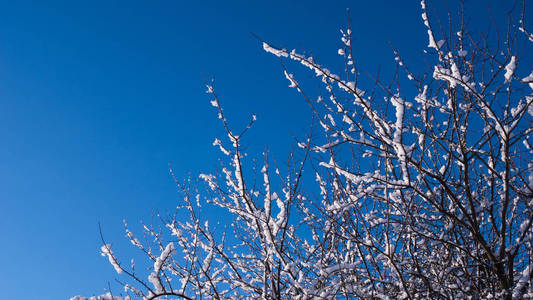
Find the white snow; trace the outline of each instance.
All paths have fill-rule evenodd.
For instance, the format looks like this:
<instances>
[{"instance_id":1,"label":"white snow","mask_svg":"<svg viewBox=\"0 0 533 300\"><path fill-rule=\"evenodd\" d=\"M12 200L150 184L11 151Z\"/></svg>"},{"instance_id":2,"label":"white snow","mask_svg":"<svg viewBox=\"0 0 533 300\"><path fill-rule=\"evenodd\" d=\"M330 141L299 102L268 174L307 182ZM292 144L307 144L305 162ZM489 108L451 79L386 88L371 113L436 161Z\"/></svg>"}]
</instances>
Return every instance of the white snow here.
<instances>
[{"instance_id":1,"label":"white snow","mask_svg":"<svg viewBox=\"0 0 533 300\"><path fill-rule=\"evenodd\" d=\"M533 71L526 77L522 78L522 82L523 81L525 82L528 83L530 88L533 89Z\"/></svg>"},{"instance_id":2,"label":"white snow","mask_svg":"<svg viewBox=\"0 0 533 300\"><path fill-rule=\"evenodd\" d=\"M148 279L153 285L157 293L158 292L163 292L164 290L163 286L159 278L159 274L165 263L168 259L175 251L174 245L171 241L165 248L162 252L159 257L156 258L153 268L154 268L153 272L149 275Z\"/></svg>"},{"instance_id":3,"label":"white snow","mask_svg":"<svg viewBox=\"0 0 533 300\"><path fill-rule=\"evenodd\" d=\"M518 281L513 290L513 294L512 295L513 299L520 299L521 297L521 293L522 291L529 282L529 279L531 271L532 270L529 265L523 270L523 271Z\"/></svg>"},{"instance_id":4,"label":"white snow","mask_svg":"<svg viewBox=\"0 0 533 300\"><path fill-rule=\"evenodd\" d=\"M433 48L437 50L438 52L440 48L441 48L445 41L443 40L436 42L434 35L431 29L427 15L426 10L425 0L421 0L421 6L423 11L421 15L425 26L428 28L427 31L429 39L428 48Z\"/></svg>"},{"instance_id":5,"label":"white snow","mask_svg":"<svg viewBox=\"0 0 533 300\"><path fill-rule=\"evenodd\" d=\"M510 82L515 71L516 65L516 57L514 56L512 56L510 61L505 67L506 72L505 73L504 75L505 79L505 83L509 83Z\"/></svg>"},{"instance_id":6,"label":"white snow","mask_svg":"<svg viewBox=\"0 0 533 300\"><path fill-rule=\"evenodd\" d=\"M288 73L287 71L284 71L285 76L290 82L290 83L289 87L293 88L298 86L297 82L295 80L293 75Z\"/></svg>"},{"instance_id":7,"label":"white snow","mask_svg":"<svg viewBox=\"0 0 533 300\"><path fill-rule=\"evenodd\" d=\"M101 247L101 255L105 257L106 255L109 261L115 269L118 274L122 274L122 270L119 264L116 260L111 249L111 244L106 244Z\"/></svg>"},{"instance_id":8,"label":"white snow","mask_svg":"<svg viewBox=\"0 0 533 300\"><path fill-rule=\"evenodd\" d=\"M468 51L464 50L459 50L458 52L458 56L461 57L465 57L468 53Z\"/></svg>"},{"instance_id":9,"label":"white snow","mask_svg":"<svg viewBox=\"0 0 533 300\"><path fill-rule=\"evenodd\" d=\"M268 52L273 54L279 57L288 57L288 54L286 50L284 49L280 50L275 48L271 46L265 42L263 42L263 49Z\"/></svg>"},{"instance_id":10,"label":"white snow","mask_svg":"<svg viewBox=\"0 0 533 300\"><path fill-rule=\"evenodd\" d=\"M79 296L71 297L70 300L131 300L131 297L129 296L122 297L114 295L108 292L108 293L101 295L97 296L87 297Z\"/></svg>"}]
</instances>

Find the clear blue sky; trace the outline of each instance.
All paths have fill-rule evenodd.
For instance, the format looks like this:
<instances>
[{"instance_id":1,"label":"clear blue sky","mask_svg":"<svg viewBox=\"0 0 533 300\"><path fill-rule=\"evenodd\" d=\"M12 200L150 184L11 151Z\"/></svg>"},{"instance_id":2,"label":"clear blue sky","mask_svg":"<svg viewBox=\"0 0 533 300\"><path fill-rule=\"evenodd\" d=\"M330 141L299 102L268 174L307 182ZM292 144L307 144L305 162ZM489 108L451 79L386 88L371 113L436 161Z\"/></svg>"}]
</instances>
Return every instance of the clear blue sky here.
<instances>
[{"instance_id":1,"label":"clear blue sky","mask_svg":"<svg viewBox=\"0 0 533 300\"><path fill-rule=\"evenodd\" d=\"M102 223L107 240L112 241L117 249L130 249L124 238L122 221L125 217L131 225L149 219L153 209L171 212L179 198L168 170L168 163L172 164L178 177L212 171L216 167L218 154L211 142L222 132L203 85L204 78L216 77L216 88L228 117L235 128L240 128L252 113L258 114L258 121L245 142L252 155L257 155L268 146L281 162L293 143L292 135L302 135L308 128L309 115L304 102L288 85L276 58L264 52L252 32L276 45L310 51L325 65L343 65L335 50L340 46L339 29L346 25L346 8L350 8L358 63L361 69L374 74L380 65L387 72L394 63L388 40L406 56L407 62L417 63L428 40L420 15L419 1L372 1L204 1L0 1L0 299L65 299L80 294L88 296L101 293L116 276L112 268L99 253L98 221ZM487 11L485 1L466 1L474 19ZM491 6L497 11L504 1L491 1Z\"/></svg>"}]
</instances>

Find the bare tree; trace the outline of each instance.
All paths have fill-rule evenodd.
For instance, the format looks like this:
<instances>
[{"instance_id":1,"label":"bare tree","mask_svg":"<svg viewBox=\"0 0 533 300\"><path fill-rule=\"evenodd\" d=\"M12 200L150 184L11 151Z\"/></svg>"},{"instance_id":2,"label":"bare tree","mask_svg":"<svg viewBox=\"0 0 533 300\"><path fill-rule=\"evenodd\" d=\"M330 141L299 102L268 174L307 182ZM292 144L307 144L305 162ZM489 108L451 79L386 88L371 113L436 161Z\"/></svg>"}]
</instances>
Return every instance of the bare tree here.
<instances>
[{"instance_id":1,"label":"bare tree","mask_svg":"<svg viewBox=\"0 0 533 300\"><path fill-rule=\"evenodd\" d=\"M422 20L427 28L429 71L418 75L405 65L398 50L393 49L398 71L390 85L374 77L371 87L363 87L353 58L350 27L342 32L343 47L337 51L344 58L345 74L341 76L332 73L311 57L263 43L264 50L280 57L286 78L313 110L318 129L298 143L300 149L289 158L285 171L280 171L266 154L263 163L248 167L241 146L242 139L255 120L255 115L241 133L231 131L212 84L206 86L227 135L224 142L216 139L214 145L221 149L223 166L217 173L199 175L208 186L197 185L195 180L176 181L184 197L175 216L161 220L161 226L145 226L146 242L142 242L126 227L127 236L153 264L146 281L131 267L123 265L105 242L102 251L117 271L126 275L125 298L107 294L91 299L192 299L201 298L228 299L245 298L278 299L526 299L533 298L532 278L533 208L533 72L519 68L524 56L519 55L517 45L527 45L522 54L530 55L533 36L525 26L525 0L518 6L522 9L518 27L510 26L503 36L476 35L468 29L460 14L460 21L439 34L434 30L422 0ZM293 60L312 70L323 84L322 96L310 96L285 67L285 60ZM205 205L225 210L230 226L212 225L213 220L203 218L202 209Z\"/></svg>"}]
</instances>

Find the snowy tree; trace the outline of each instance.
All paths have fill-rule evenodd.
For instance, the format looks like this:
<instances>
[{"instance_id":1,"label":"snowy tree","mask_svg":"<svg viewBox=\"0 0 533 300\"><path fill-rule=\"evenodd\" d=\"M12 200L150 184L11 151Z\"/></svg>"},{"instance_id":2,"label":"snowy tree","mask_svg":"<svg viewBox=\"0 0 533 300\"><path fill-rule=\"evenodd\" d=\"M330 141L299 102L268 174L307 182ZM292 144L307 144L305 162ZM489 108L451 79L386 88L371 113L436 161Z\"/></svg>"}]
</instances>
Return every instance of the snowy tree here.
<instances>
[{"instance_id":1,"label":"snowy tree","mask_svg":"<svg viewBox=\"0 0 533 300\"><path fill-rule=\"evenodd\" d=\"M71 299L235 299L240 298L283 299L533 299L533 249L533 70L525 63L532 51L533 34L526 28L524 0L516 26L510 26L502 39L469 31L463 20L445 30L435 31L423 0L421 4L422 20L427 30L429 71L416 74L403 60L399 50L393 49L398 72L390 85L377 79L367 87L361 78L352 49L350 28L341 31L342 48L337 51L344 61L344 75L334 74L311 57L262 42L263 50L280 58L289 85L303 97L314 113L318 129L299 143L298 155L290 156L286 170L279 170L267 155L259 166L250 167L240 143L255 121L254 115L248 126L238 133L231 130L212 83L207 84L207 92L227 135L223 140L216 139L214 145L220 149L223 165L218 172L198 176L205 186L192 179L176 182L184 198L175 216L161 219L161 225L144 226L146 239L142 242L126 227L127 238L150 260L149 273L137 272L134 264L124 264L104 241L101 251L120 276L124 291L119 298L110 294L89 298L78 296ZM323 88L317 96L310 95L285 66L287 61L294 61L313 71ZM225 210L230 223L215 224L217 220L205 219L201 212L207 206ZM518 53L517 44L528 48Z\"/></svg>"}]
</instances>

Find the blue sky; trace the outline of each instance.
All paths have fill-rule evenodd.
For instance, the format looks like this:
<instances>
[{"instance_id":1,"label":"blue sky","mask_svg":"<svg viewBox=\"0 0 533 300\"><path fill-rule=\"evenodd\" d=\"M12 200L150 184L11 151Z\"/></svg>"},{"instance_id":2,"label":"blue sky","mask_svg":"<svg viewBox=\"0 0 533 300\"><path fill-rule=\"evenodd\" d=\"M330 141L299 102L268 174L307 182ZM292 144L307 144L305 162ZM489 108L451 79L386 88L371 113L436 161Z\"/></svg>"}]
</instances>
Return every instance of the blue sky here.
<instances>
[{"instance_id":1,"label":"blue sky","mask_svg":"<svg viewBox=\"0 0 533 300\"><path fill-rule=\"evenodd\" d=\"M218 1L0 1L0 248L0 291L4 299L65 299L80 294L88 296L101 293L116 276L112 268L99 253L98 221L102 224L107 239L118 249L128 250L121 221L126 218L131 225L149 219L153 210L172 211L179 198L168 170L169 162L178 176L212 171L216 167L218 154L211 142L223 132L203 86L204 79L216 76L215 87L231 124L240 129L254 112L259 119L244 144L255 157L268 146L281 162L293 144L293 135L302 136L308 129L310 116L303 99L290 89L277 59L263 51L252 32L275 45L309 51L325 65L343 66L335 50L340 46L339 29L346 25L346 8L350 8L357 62L361 69L374 74L380 66L386 75L392 70L393 56L389 41L405 56L407 62L418 63L428 42L417 1L233 1L226 3ZM486 1L466 1L473 21L486 15ZM489 1L491 7L497 12L505 1ZM313 74L304 72L304 80Z\"/></svg>"}]
</instances>

